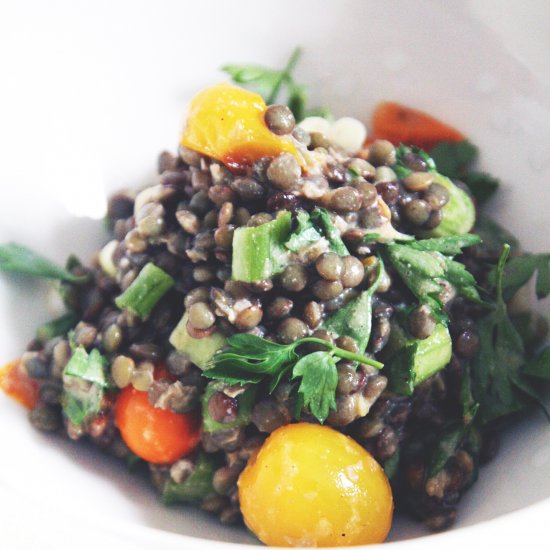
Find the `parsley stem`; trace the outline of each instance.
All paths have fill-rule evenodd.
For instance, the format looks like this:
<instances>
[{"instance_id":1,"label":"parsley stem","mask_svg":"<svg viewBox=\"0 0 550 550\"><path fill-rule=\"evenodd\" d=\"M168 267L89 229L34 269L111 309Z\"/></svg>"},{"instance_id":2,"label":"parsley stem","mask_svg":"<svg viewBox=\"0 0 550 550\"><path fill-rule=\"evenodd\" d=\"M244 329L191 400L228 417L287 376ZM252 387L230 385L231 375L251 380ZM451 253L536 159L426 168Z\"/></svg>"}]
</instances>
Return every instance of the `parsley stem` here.
<instances>
[{"instance_id":1,"label":"parsley stem","mask_svg":"<svg viewBox=\"0 0 550 550\"><path fill-rule=\"evenodd\" d=\"M355 361L372 366L380 370L384 365L380 362L360 354L353 353L338 347L331 343L325 340L313 337L306 337L296 341L296 347L297 347L305 343L314 343L325 346L327 348L332 351L335 356L353 361Z\"/></svg>"},{"instance_id":2,"label":"parsley stem","mask_svg":"<svg viewBox=\"0 0 550 550\"><path fill-rule=\"evenodd\" d=\"M499 302L502 302L503 298L503 277L505 265L507 261L511 248L509 244L505 243L503 246L501 254L498 261L496 273L497 273L496 282L496 297Z\"/></svg>"},{"instance_id":3,"label":"parsley stem","mask_svg":"<svg viewBox=\"0 0 550 550\"><path fill-rule=\"evenodd\" d=\"M266 102L269 105L274 104L277 98L280 91L281 87L285 81L291 79L291 74L295 67L300 57L302 52L301 48L297 47L293 52L287 64L283 70L282 70L280 75L272 89L272 90Z\"/></svg>"}]
</instances>

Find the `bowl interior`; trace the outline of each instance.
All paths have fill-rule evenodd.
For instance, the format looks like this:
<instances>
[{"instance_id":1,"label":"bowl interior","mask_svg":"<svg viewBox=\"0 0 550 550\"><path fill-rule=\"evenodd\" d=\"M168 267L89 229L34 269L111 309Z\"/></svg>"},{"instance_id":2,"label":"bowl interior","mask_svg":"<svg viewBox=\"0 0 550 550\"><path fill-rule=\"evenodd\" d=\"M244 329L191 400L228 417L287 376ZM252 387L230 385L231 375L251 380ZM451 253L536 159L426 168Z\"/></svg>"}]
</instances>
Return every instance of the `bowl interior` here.
<instances>
[{"instance_id":1,"label":"bowl interior","mask_svg":"<svg viewBox=\"0 0 550 550\"><path fill-rule=\"evenodd\" d=\"M376 101L391 99L421 108L460 128L482 151L482 167L502 178L502 190L489 206L494 215L519 237L527 250L550 250L546 221L550 213L544 183L550 179L550 100L536 76L511 54L496 31L474 15L466 3L346 1L255 2L242 0L230 2L107 2L13 3L1 18L0 51L11 52L0 66L6 84L0 106L0 171L3 199L0 203L0 241L19 240L62 262L73 251L86 260L107 238L100 221L107 191L142 184L153 179L157 152L175 148L186 102L199 87L225 79L217 69L227 61L282 65L295 45L301 45L305 51L295 76L310 86L312 104L331 106L336 115L351 115L367 121ZM83 516L100 525L115 524L131 530L143 525L206 539L254 544L254 539L242 529L222 527L214 519L192 509L164 509L147 485L108 459L86 447L34 433L21 410L0 395L0 425L9 444L0 455L0 484L29 503L52 506L58 514ZM460 504L457 526L468 526L549 498L550 427L539 414L516 423L505 436L497 460L482 469L479 481ZM0 281L0 361L18 356L39 322L48 319L47 285L3 275ZM393 541L426 534L422 528L406 520L397 520L391 535ZM548 301L537 306L549 310Z\"/></svg>"}]
</instances>

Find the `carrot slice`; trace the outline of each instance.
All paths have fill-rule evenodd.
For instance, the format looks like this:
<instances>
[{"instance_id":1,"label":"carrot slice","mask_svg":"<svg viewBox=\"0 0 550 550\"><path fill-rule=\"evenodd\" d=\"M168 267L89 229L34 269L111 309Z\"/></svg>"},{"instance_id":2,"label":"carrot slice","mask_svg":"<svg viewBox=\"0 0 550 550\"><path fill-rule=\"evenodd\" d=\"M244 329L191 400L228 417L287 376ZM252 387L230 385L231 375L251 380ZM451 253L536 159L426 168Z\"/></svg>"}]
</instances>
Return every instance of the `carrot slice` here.
<instances>
[{"instance_id":1,"label":"carrot slice","mask_svg":"<svg viewBox=\"0 0 550 550\"><path fill-rule=\"evenodd\" d=\"M442 141L458 142L464 140L465 136L461 132L426 113L394 102L383 102L378 105L373 112L371 136L376 139L387 139L396 145L400 143L415 145L424 149L429 150Z\"/></svg>"},{"instance_id":2,"label":"carrot slice","mask_svg":"<svg viewBox=\"0 0 550 550\"><path fill-rule=\"evenodd\" d=\"M16 360L0 368L0 389L28 409L32 409L38 401L39 395L39 384L27 375L22 365L20 360Z\"/></svg>"}]
</instances>

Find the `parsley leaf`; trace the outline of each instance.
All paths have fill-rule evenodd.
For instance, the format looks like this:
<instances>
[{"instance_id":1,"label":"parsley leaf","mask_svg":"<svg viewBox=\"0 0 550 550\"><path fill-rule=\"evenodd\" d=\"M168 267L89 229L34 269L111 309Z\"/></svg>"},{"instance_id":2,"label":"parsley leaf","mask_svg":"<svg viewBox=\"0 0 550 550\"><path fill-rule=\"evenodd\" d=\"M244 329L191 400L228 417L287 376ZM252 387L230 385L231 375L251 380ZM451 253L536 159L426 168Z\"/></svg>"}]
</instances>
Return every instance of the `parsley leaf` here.
<instances>
[{"instance_id":1,"label":"parsley leaf","mask_svg":"<svg viewBox=\"0 0 550 550\"><path fill-rule=\"evenodd\" d=\"M482 213L478 213L476 220L476 224L474 229L481 238L483 243L483 248L492 251L500 253L500 252L505 244L509 244L512 251L519 249L520 247L519 241L507 230L490 217Z\"/></svg>"},{"instance_id":2,"label":"parsley leaf","mask_svg":"<svg viewBox=\"0 0 550 550\"><path fill-rule=\"evenodd\" d=\"M65 367L63 373L64 375L79 378L88 382L96 384L103 388L107 388L109 385L106 378L105 370L107 366L107 359L95 348L88 354L83 346L78 346L72 356L70 360Z\"/></svg>"},{"instance_id":3,"label":"parsley leaf","mask_svg":"<svg viewBox=\"0 0 550 550\"><path fill-rule=\"evenodd\" d=\"M545 253L537 254L526 253L512 258L507 262L504 270L503 283L503 296L505 301L508 300L536 274L536 293L538 298L544 298L550 294L550 254ZM497 276L497 268L494 268L489 275L489 280L494 286Z\"/></svg>"},{"instance_id":4,"label":"parsley leaf","mask_svg":"<svg viewBox=\"0 0 550 550\"><path fill-rule=\"evenodd\" d=\"M213 356L213 367L205 371L204 375L209 378L220 378L229 383L258 383L266 376L275 376L297 360L298 356L293 345L278 344L257 336L243 333L234 335L227 339L227 349Z\"/></svg>"},{"instance_id":5,"label":"parsley leaf","mask_svg":"<svg viewBox=\"0 0 550 550\"><path fill-rule=\"evenodd\" d=\"M446 141L440 143L433 148L430 153L438 168L439 172L451 178L459 179L466 184L479 203L482 203L492 196L499 186L499 180L496 178L484 172L474 171L471 168L477 160L478 156L478 148L466 140L457 143Z\"/></svg>"},{"instance_id":6,"label":"parsley leaf","mask_svg":"<svg viewBox=\"0 0 550 550\"><path fill-rule=\"evenodd\" d=\"M301 48L296 48L292 53L285 67L280 71L257 65L237 64L225 64L221 69L228 74L235 83L246 87L262 95L268 105L276 103L282 91L286 91L287 104L292 111L297 122L315 113L306 109L308 95L305 86L296 83L292 75L302 53ZM321 116L327 116L327 110L323 109Z\"/></svg>"},{"instance_id":7,"label":"parsley leaf","mask_svg":"<svg viewBox=\"0 0 550 550\"><path fill-rule=\"evenodd\" d=\"M332 315L323 323L323 327L334 333L337 336L349 336L355 339L360 352L363 353L367 346L370 338L372 326L372 299L374 294L379 286L384 270L383 263L380 257L379 259L378 274L376 279L369 289L363 292L356 298L351 301Z\"/></svg>"},{"instance_id":8,"label":"parsley leaf","mask_svg":"<svg viewBox=\"0 0 550 550\"><path fill-rule=\"evenodd\" d=\"M292 378L303 377L298 388L298 393L302 394L304 404L316 418L322 422L327 418L330 410L336 410L335 392L338 381L338 375L335 361L333 355L324 351L317 351L302 357L295 365L292 372Z\"/></svg>"},{"instance_id":9,"label":"parsley leaf","mask_svg":"<svg viewBox=\"0 0 550 550\"><path fill-rule=\"evenodd\" d=\"M524 408L534 401L542 406L538 393L521 371L526 362L524 344L507 313L506 306L503 296L505 267L511 247L505 244L495 271L495 306L493 311L479 321L478 328L481 345L479 352L472 362L471 376L473 395L480 405L478 414L482 423L486 423Z\"/></svg>"},{"instance_id":10,"label":"parsley leaf","mask_svg":"<svg viewBox=\"0 0 550 550\"><path fill-rule=\"evenodd\" d=\"M452 424L445 429L437 441L432 453L429 464L428 477L433 477L443 469L449 460L456 452L463 440L465 435L465 426L461 423L456 424Z\"/></svg>"},{"instance_id":11,"label":"parsley leaf","mask_svg":"<svg viewBox=\"0 0 550 550\"><path fill-rule=\"evenodd\" d=\"M284 244L286 248L294 252L297 252L318 241L322 236L312 222L310 215L301 209L296 216L296 226L289 238Z\"/></svg>"},{"instance_id":12,"label":"parsley leaf","mask_svg":"<svg viewBox=\"0 0 550 550\"><path fill-rule=\"evenodd\" d=\"M304 404L310 411L320 422L324 422L329 414L329 410L336 410L336 400L335 396L338 383L338 372L336 368L336 363L332 354L325 351L316 351L301 358L294 366L292 370L292 378L303 377L297 392L303 396Z\"/></svg>"},{"instance_id":13,"label":"parsley leaf","mask_svg":"<svg viewBox=\"0 0 550 550\"><path fill-rule=\"evenodd\" d=\"M386 246L387 257L405 284L420 302L429 305L437 319L441 321L447 320L440 294L444 291L446 282L452 284L460 295L472 301L481 303L475 280L462 264L441 253L440 250L453 255L463 247L475 244L480 240L474 236L461 235L457 236L422 240L404 244L393 243Z\"/></svg>"},{"instance_id":14,"label":"parsley leaf","mask_svg":"<svg viewBox=\"0 0 550 550\"><path fill-rule=\"evenodd\" d=\"M550 347L546 347L541 353L529 362L523 370L523 373L535 377L550 380Z\"/></svg>"},{"instance_id":15,"label":"parsley leaf","mask_svg":"<svg viewBox=\"0 0 550 550\"><path fill-rule=\"evenodd\" d=\"M443 141L431 149L430 153L440 172L448 176L455 174L461 174L467 171L470 166L477 160L479 152L477 147L468 141L465 140L458 142Z\"/></svg>"},{"instance_id":16,"label":"parsley leaf","mask_svg":"<svg viewBox=\"0 0 550 550\"><path fill-rule=\"evenodd\" d=\"M476 245L482 241L479 235L467 233L469 234L426 239L411 242L407 245L415 250L426 251L432 251L439 252L446 255L453 256L460 254L463 248Z\"/></svg>"},{"instance_id":17,"label":"parsley leaf","mask_svg":"<svg viewBox=\"0 0 550 550\"><path fill-rule=\"evenodd\" d=\"M83 346L78 346L63 371L63 393L61 402L65 416L74 424L78 426L99 412L103 398L105 389L109 389L109 383L106 376L107 359L95 348L89 354Z\"/></svg>"},{"instance_id":18,"label":"parsley leaf","mask_svg":"<svg viewBox=\"0 0 550 550\"><path fill-rule=\"evenodd\" d=\"M349 252L340 235L340 233L333 223L329 212L325 208L316 207L312 212L311 217L324 236L326 237L329 242L331 250L337 253L338 255L343 256L349 255Z\"/></svg>"},{"instance_id":19,"label":"parsley leaf","mask_svg":"<svg viewBox=\"0 0 550 550\"><path fill-rule=\"evenodd\" d=\"M0 246L0 271L6 271L29 275L44 278L55 279L66 282L75 283L83 283L88 281L89 277L86 275L79 276L72 273L69 269L65 269L30 249L22 245L15 243L10 243Z\"/></svg>"},{"instance_id":20,"label":"parsley leaf","mask_svg":"<svg viewBox=\"0 0 550 550\"><path fill-rule=\"evenodd\" d=\"M332 358L342 358L371 365L377 368L384 367L380 362L360 354L350 352L321 339L310 337L303 338L289 344L278 344L254 335L246 334L236 334L227 339L227 349L215 355L212 360L212 367L204 371L203 375L208 378L221 380L229 384L257 384L263 381L269 381L269 392L273 391L282 379L293 371L293 378L305 375L307 366L312 364L310 360L303 362L306 357L320 353ZM328 358L323 358L324 377L317 379L318 387L312 388L316 377L311 377L308 371L303 394L305 402L306 395L310 400L315 411L311 411L321 423L327 418L323 414L334 398L336 385L332 386L332 375L327 372L330 367ZM299 355L297 349L305 343L314 343L326 348L326 351L316 352L312 354ZM298 371L293 370L299 365ZM338 359L331 359L334 363Z\"/></svg>"}]
</instances>

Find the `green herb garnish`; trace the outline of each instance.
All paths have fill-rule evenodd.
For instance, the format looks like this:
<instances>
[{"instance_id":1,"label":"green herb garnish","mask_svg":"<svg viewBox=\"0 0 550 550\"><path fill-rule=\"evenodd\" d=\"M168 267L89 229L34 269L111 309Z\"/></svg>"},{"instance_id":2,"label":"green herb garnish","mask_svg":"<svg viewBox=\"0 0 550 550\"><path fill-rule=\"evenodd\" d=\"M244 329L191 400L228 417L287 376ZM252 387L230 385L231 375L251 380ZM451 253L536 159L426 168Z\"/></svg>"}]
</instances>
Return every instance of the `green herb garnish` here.
<instances>
[{"instance_id":1,"label":"green herb garnish","mask_svg":"<svg viewBox=\"0 0 550 550\"><path fill-rule=\"evenodd\" d=\"M503 295L505 267L511 247L505 244L495 271L495 303L494 310L478 322L478 329L481 345L479 353L472 362L471 376L473 396L480 405L478 415L483 424L522 409L534 401L542 406L537 390L531 383L522 370L526 362L525 351L523 342L508 315ZM542 369L550 366L543 361L536 367L530 367L538 372L539 377L542 373Z\"/></svg>"},{"instance_id":2,"label":"green herb garnish","mask_svg":"<svg viewBox=\"0 0 550 550\"><path fill-rule=\"evenodd\" d=\"M103 388L109 387L106 376L105 371L108 362L106 358L95 348L88 354L83 346L78 346L72 356L70 360L65 367L63 373L66 376L72 376L98 385Z\"/></svg>"},{"instance_id":3,"label":"green herb garnish","mask_svg":"<svg viewBox=\"0 0 550 550\"><path fill-rule=\"evenodd\" d=\"M284 244L285 247L291 251L296 252L303 250L323 237L314 224L310 215L305 211L299 210L296 216L295 228L293 230L288 240Z\"/></svg>"},{"instance_id":4,"label":"green herb garnish","mask_svg":"<svg viewBox=\"0 0 550 550\"><path fill-rule=\"evenodd\" d=\"M287 104L298 122L307 116L314 115L328 117L330 113L327 108L322 108L308 111L306 107L308 95L305 86L298 84L294 79L292 74L298 62L302 52L301 48L296 48L292 53L285 67L281 70L277 70L258 65L246 64L230 64L222 66L222 70L228 74L235 83L246 87L262 95L268 105L275 104L278 100L281 92L285 91Z\"/></svg>"},{"instance_id":5,"label":"green herb garnish","mask_svg":"<svg viewBox=\"0 0 550 550\"><path fill-rule=\"evenodd\" d=\"M312 405L311 411L321 423L325 421L329 409L335 404L334 395L336 385L332 383L337 376L336 363L340 358L366 364L382 369L383 364L366 356L342 349L324 340L312 337L305 337L289 344L280 344L249 334L236 334L227 339L227 350L214 355L213 366L202 374L209 378L222 380L228 384L256 384L264 380L269 381L269 391L273 391L284 376L288 374L293 378L302 377L302 382L298 391L303 395L304 403ZM311 354L299 355L298 348L308 343L315 343L327 350ZM318 384L311 375L310 369L314 369L318 377ZM315 365L307 357L315 354Z\"/></svg>"},{"instance_id":6,"label":"green herb garnish","mask_svg":"<svg viewBox=\"0 0 550 550\"><path fill-rule=\"evenodd\" d=\"M303 404L321 423L325 420L329 414L330 410L336 410L336 403L335 394L338 381L338 374L336 364L337 360L332 353L321 351L317 351L304 356L297 361L292 371L292 378L302 378L297 392L303 396Z\"/></svg>"},{"instance_id":7,"label":"green herb garnish","mask_svg":"<svg viewBox=\"0 0 550 550\"><path fill-rule=\"evenodd\" d=\"M53 338L66 335L78 322L78 318L76 314L72 312L70 312L43 324L37 329L36 336L42 343L46 343Z\"/></svg>"},{"instance_id":8,"label":"green herb garnish","mask_svg":"<svg viewBox=\"0 0 550 550\"><path fill-rule=\"evenodd\" d=\"M413 154L419 156L426 164L429 171L436 171L436 165L431 156L422 149L416 146L408 146L401 144L396 148L396 164L392 167L398 177L402 180L412 173L412 170L406 165L406 156L412 153Z\"/></svg>"},{"instance_id":9,"label":"green herb garnish","mask_svg":"<svg viewBox=\"0 0 550 550\"><path fill-rule=\"evenodd\" d=\"M9 243L4 245L0 246L0 271L4 271L30 275L36 277L52 279L73 283L83 283L88 281L88 275L75 275L69 270L61 267L30 249L22 245L15 243Z\"/></svg>"},{"instance_id":10,"label":"green herb garnish","mask_svg":"<svg viewBox=\"0 0 550 550\"><path fill-rule=\"evenodd\" d=\"M332 315L323 323L323 327L334 333L336 336L351 336L356 342L359 350L362 354L367 346L370 338L372 326L372 302L373 296L380 284L384 270L383 260L379 257L378 272L376 279L369 289L364 291L356 298L352 300Z\"/></svg>"},{"instance_id":11,"label":"green herb garnish","mask_svg":"<svg viewBox=\"0 0 550 550\"><path fill-rule=\"evenodd\" d=\"M512 251L520 249L519 241L507 230L490 217L482 213L479 213L476 218L475 231L481 238L483 243L483 248L490 251L500 252L505 243L510 245Z\"/></svg>"},{"instance_id":12,"label":"green herb garnish","mask_svg":"<svg viewBox=\"0 0 550 550\"><path fill-rule=\"evenodd\" d=\"M536 274L536 294L539 299L547 297L550 293L550 254L546 253L534 254L530 253L526 253L519 256L513 257L507 261L504 271L503 282L503 297L505 301L511 299L518 290L528 283L531 278ZM494 286L496 278L496 267L489 275L489 280Z\"/></svg>"},{"instance_id":13,"label":"green herb garnish","mask_svg":"<svg viewBox=\"0 0 550 550\"><path fill-rule=\"evenodd\" d=\"M74 424L79 426L86 420L99 412L105 389L110 387L106 376L107 360L97 349L93 349L89 354L83 346L78 346L63 371L64 385L62 404L64 415Z\"/></svg>"},{"instance_id":14,"label":"green herb garnish","mask_svg":"<svg viewBox=\"0 0 550 550\"><path fill-rule=\"evenodd\" d=\"M177 503L199 503L207 496L215 493L212 482L215 471L222 465L220 460L214 455L200 452L192 472L182 483L177 483L170 478L166 482L162 490L162 499L165 505L170 505Z\"/></svg>"},{"instance_id":15,"label":"green herb garnish","mask_svg":"<svg viewBox=\"0 0 550 550\"><path fill-rule=\"evenodd\" d=\"M150 262L144 266L136 278L126 290L119 296L115 300L116 305L121 309L126 309L137 315L143 319L147 317L158 302L164 295L175 283L174 279L160 268Z\"/></svg>"},{"instance_id":16,"label":"green herb garnish","mask_svg":"<svg viewBox=\"0 0 550 550\"><path fill-rule=\"evenodd\" d=\"M476 245L481 243L481 238L475 234L464 234L460 235L443 237L426 239L416 241L412 241L406 245L416 250L431 252L438 252L450 256L454 256L460 254L463 248Z\"/></svg>"},{"instance_id":17,"label":"green herb garnish","mask_svg":"<svg viewBox=\"0 0 550 550\"><path fill-rule=\"evenodd\" d=\"M499 180L496 178L484 172L472 170L472 167L478 159L478 147L466 140L457 143L445 141L440 143L433 148L430 153L438 168L439 172L449 177L463 181L468 187L479 203L483 203L492 196L499 186Z\"/></svg>"},{"instance_id":18,"label":"green herb garnish","mask_svg":"<svg viewBox=\"0 0 550 550\"><path fill-rule=\"evenodd\" d=\"M311 214L311 218L322 233L327 239L329 241L330 249L338 254L338 255L343 256L349 255L349 252L340 235L340 233L333 223L329 213L325 208L316 207Z\"/></svg>"},{"instance_id":19,"label":"green herb garnish","mask_svg":"<svg viewBox=\"0 0 550 550\"><path fill-rule=\"evenodd\" d=\"M405 284L420 302L429 305L437 319L446 323L447 317L444 311L444 306L440 296L448 283L454 286L460 295L472 301L481 303L475 280L472 274L468 272L463 264L452 259L454 255L464 247L479 243L480 239L474 235L457 235L457 236L428 239L402 244L393 243L386 246L387 257Z\"/></svg>"},{"instance_id":20,"label":"green herb garnish","mask_svg":"<svg viewBox=\"0 0 550 550\"><path fill-rule=\"evenodd\" d=\"M533 359L529 362L523 370L523 373L534 377L543 379L550 380L550 347L547 347L541 352Z\"/></svg>"}]
</instances>

